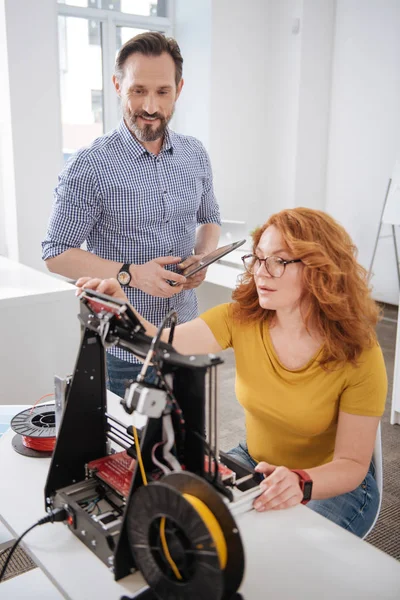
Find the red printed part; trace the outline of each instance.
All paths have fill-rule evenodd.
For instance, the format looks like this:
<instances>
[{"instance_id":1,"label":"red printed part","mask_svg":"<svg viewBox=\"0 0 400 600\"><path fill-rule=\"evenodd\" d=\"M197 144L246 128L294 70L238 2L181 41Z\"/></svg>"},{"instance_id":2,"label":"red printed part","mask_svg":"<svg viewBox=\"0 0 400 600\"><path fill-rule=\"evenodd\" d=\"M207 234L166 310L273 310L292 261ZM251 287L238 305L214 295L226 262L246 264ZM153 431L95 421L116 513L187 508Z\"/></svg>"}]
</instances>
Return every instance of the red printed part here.
<instances>
[{"instance_id":1,"label":"red printed part","mask_svg":"<svg viewBox=\"0 0 400 600\"><path fill-rule=\"evenodd\" d=\"M218 465L218 470L222 480L223 481L234 479L236 475L235 472L220 462ZM206 473L209 472L209 457L205 455L204 469ZM211 472L214 473L214 464L215 464L213 459L211 459Z\"/></svg>"},{"instance_id":2,"label":"red printed part","mask_svg":"<svg viewBox=\"0 0 400 600\"><path fill-rule=\"evenodd\" d=\"M118 493L125 498L128 496L129 492L136 460L128 456L125 450L124 451L89 462L87 466L90 472L106 483Z\"/></svg>"},{"instance_id":3,"label":"red printed part","mask_svg":"<svg viewBox=\"0 0 400 600\"><path fill-rule=\"evenodd\" d=\"M121 306L110 303L104 300L99 300L86 296L86 301L94 313L98 315L103 312L108 312L116 316L121 317Z\"/></svg>"}]
</instances>

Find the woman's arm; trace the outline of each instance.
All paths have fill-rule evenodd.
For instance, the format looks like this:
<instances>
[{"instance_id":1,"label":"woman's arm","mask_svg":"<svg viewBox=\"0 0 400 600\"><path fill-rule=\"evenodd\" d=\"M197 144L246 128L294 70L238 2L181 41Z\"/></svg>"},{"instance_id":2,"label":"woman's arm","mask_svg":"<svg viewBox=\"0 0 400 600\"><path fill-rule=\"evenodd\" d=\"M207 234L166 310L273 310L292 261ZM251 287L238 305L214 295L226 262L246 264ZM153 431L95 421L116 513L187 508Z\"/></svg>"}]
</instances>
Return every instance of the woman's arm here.
<instances>
[{"instance_id":1,"label":"woman's arm","mask_svg":"<svg viewBox=\"0 0 400 600\"><path fill-rule=\"evenodd\" d=\"M178 325L175 329L174 336L173 345L176 350L182 354L200 354L215 353L222 350L209 327L202 319L198 318L192 321ZM95 279L87 277L83 277L76 282L77 290L76 294L80 295L85 288L94 290L107 295L118 298L128 303L129 302L120 285L116 279ZM136 311L134 307L131 307L134 312L145 328L148 335L152 338L157 332L158 328L145 319ZM166 342L169 335L169 329L164 329L161 339Z\"/></svg>"},{"instance_id":2,"label":"woman's arm","mask_svg":"<svg viewBox=\"0 0 400 600\"><path fill-rule=\"evenodd\" d=\"M305 469L313 481L312 499L323 499L350 492L360 485L368 472L374 447L377 429L381 417L376 417L355 415L339 411L339 415L334 454L332 462L315 468Z\"/></svg>"},{"instance_id":3,"label":"woman's arm","mask_svg":"<svg viewBox=\"0 0 400 600\"><path fill-rule=\"evenodd\" d=\"M309 475L313 481L312 500L324 499L350 492L360 485L369 469L380 417L362 416L350 414L340 411L339 415L334 454L332 462L314 468L304 469ZM302 499L298 476L289 469L283 466L277 467L261 461L255 470L265 474L266 478L261 485L266 491L255 501L255 509L262 510L285 508L300 503Z\"/></svg>"}]
</instances>

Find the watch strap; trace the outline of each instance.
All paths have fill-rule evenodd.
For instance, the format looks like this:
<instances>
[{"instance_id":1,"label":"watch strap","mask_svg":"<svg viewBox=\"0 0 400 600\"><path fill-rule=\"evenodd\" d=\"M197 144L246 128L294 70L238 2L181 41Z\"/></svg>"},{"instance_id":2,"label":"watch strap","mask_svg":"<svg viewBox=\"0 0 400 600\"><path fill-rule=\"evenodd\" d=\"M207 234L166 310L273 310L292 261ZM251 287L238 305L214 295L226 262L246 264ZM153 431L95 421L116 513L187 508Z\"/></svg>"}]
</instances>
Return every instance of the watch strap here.
<instances>
[{"instance_id":1,"label":"watch strap","mask_svg":"<svg viewBox=\"0 0 400 600\"><path fill-rule=\"evenodd\" d=\"M310 501L313 482L311 478L306 471L299 469L292 469L292 471L298 475L300 488L303 493L303 497L302 504L306 504Z\"/></svg>"}]
</instances>

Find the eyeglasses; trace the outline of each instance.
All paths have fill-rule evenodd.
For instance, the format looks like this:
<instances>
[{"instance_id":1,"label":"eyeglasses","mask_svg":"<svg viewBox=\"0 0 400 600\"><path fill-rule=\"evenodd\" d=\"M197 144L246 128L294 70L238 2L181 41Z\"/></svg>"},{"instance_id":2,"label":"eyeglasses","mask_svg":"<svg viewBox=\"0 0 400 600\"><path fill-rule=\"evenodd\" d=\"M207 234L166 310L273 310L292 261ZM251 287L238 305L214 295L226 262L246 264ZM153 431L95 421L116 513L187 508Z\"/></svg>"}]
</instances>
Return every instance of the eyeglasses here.
<instances>
[{"instance_id":1,"label":"eyeglasses","mask_svg":"<svg viewBox=\"0 0 400 600\"><path fill-rule=\"evenodd\" d=\"M285 260L277 256L270 256L265 258L261 258L252 254L242 256L243 265L247 272L253 275L258 271L263 262L266 270L271 277L277 278L282 277L286 267L286 265L294 263L303 262L299 259Z\"/></svg>"}]
</instances>

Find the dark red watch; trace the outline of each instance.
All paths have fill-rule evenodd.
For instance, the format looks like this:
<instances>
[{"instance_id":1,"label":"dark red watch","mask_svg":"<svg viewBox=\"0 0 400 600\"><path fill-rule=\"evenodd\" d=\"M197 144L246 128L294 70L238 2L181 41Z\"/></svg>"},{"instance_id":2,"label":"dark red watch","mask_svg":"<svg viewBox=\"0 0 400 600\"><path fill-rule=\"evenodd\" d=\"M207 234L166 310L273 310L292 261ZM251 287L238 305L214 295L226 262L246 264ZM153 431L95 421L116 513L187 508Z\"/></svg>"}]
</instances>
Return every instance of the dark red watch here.
<instances>
[{"instance_id":1,"label":"dark red watch","mask_svg":"<svg viewBox=\"0 0 400 600\"><path fill-rule=\"evenodd\" d=\"M303 470L295 469L291 470L298 475L300 488L303 493L303 497L302 504L307 504L311 499L313 482L309 475Z\"/></svg>"}]
</instances>

